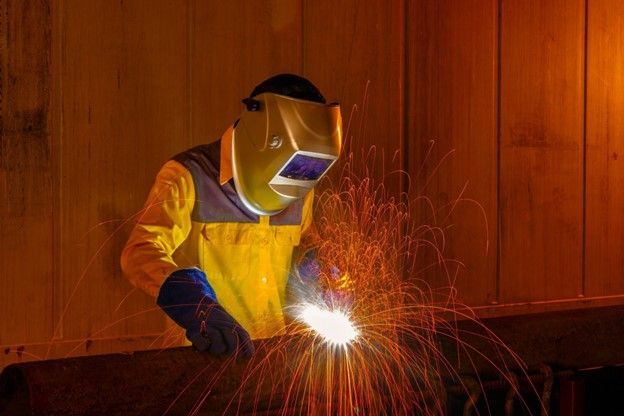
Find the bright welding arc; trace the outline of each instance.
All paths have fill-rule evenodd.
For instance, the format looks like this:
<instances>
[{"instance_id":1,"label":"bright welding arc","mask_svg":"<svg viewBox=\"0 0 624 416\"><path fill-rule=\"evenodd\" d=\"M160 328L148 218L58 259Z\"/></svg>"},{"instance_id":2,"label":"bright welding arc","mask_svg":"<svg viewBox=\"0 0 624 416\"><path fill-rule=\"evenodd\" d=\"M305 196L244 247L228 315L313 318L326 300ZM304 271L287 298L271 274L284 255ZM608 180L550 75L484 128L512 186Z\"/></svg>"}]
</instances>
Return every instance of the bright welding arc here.
<instances>
[{"instance_id":1,"label":"bright welding arc","mask_svg":"<svg viewBox=\"0 0 624 416\"><path fill-rule=\"evenodd\" d=\"M347 314L340 310L328 310L312 304L304 304L299 315L299 319L320 335L330 344L345 347L358 337L359 332Z\"/></svg>"}]
</instances>

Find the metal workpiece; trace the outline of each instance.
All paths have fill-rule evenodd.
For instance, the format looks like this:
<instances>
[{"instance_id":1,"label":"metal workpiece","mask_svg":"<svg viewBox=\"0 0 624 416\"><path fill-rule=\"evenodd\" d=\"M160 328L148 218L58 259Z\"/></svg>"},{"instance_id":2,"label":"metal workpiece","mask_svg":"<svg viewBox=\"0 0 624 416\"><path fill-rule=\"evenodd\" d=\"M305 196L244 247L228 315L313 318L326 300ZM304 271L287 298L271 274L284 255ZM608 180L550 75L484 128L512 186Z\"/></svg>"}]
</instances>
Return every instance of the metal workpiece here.
<instances>
[{"instance_id":1,"label":"metal workpiece","mask_svg":"<svg viewBox=\"0 0 624 416\"><path fill-rule=\"evenodd\" d=\"M198 352L191 347L19 363L6 367L0 376L0 414L38 415L129 414L185 415L258 414L268 415L287 412L297 413L302 407L288 387L297 386L301 378L300 356L293 361L291 345L298 345L298 354L305 353L306 342L283 337L256 341L257 351L251 359L237 359ZM558 393L558 402L565 392L559 388L560 384L584 369L624 363L624 346L618 334L624 332L624 311L620 308L602 308L579 311L558 312L490 319L482 322L458 321L451 325L462 342L441 335L438 342L439 350L456 373L443 375L447 385L443 387L451 400L457 396L463 404L471 393L470 409L479 408L485 395L477 395L477 391L500 391L509 406L533 400L536 414L543 410L538 400L550 408L551 389ZM466 390L465 377L479 379L477 388ZM514 371L514 387L509 382L509 371ZM514 361L510 351L514 353L524 361ZM489 332L484 332L483 323Z\"/></svg>"},{"instance_id":2,"label":"metal workpiece","mask_svg":"<svg viewBox=\"0 0 624 416\"><path fill-rule=\"evenodd\" d=\"M201 409L200 415L221 415L231 406L235 409L232 413L251 413L253 409L245 409L245 403L269 410L272 404L262 402L263 397L270 398L271 394L260 394L258 390L264 387L262 383L249 383L247 386L253 395L253 400L231 401L233 397L245 398L245 391L238 392L241 380L249 361L244 359L235 360L231 357L218 357L197 351L190 346L170 349L145 351L126 354L115 354L13 364L4 369L0 378L0 414L17 415L76 415L97 414L118 415L127 414L164 415L193 414L194 410Z\"/></svg>"}]
</instances>

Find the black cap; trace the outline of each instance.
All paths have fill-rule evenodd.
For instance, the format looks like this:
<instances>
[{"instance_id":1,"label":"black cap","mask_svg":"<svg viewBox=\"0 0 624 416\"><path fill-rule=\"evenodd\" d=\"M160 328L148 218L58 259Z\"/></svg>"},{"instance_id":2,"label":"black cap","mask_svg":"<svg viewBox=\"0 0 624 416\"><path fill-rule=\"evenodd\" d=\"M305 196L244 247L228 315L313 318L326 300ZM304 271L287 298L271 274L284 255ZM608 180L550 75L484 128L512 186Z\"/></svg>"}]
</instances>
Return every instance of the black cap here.
<instances>
[{"instance_id":1,"label":"black cap","mask_svg":"<svg viewBox=\"0 0 624 416\"><path fill-rule=\"evenodd\" d=\"M250 95L252 97L264 93L273 93L299 99L325 104L326 101L319 89L306 78L293 74L284 73L273 76L263 81L254 88Z\"/></svg>"}]
</instances>

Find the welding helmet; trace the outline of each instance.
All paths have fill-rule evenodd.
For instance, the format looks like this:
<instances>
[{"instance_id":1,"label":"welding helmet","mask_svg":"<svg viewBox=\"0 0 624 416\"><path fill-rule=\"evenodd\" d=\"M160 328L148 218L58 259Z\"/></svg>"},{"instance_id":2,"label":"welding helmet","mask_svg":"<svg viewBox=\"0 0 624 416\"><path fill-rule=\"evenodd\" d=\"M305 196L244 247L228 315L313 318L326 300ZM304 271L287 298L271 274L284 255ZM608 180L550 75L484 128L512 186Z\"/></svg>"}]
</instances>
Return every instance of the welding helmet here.
<instances>
[{"instance_id":1,"label":"welding helmet","mask_svg":"<svg viewBox=\"0 0 624 416\"><path fill-rule=\"evenodd\" d=\"M307 80L295 75L283 74L269 79L255 89L249 98L242 100L246 107L235 127L232 144L232 164L234 181L238 195L248 209L258 215L272 215L280 212L293 202L305 196L336 161L340 153L342 142L342 131L340 107L337 103L327 104L316 88Z\"/></svg>"}]
</instances>

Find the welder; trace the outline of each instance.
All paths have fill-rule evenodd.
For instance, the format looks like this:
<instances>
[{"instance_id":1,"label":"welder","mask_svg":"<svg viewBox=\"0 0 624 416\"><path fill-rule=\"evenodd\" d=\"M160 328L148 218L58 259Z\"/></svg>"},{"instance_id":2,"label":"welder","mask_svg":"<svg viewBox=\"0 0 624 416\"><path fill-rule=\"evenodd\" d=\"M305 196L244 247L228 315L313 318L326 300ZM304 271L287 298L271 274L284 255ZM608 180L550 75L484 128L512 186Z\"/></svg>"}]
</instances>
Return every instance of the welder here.
<instances>
[{"instance_id":1,"label":"welder","mask_svg":"<svg viewBox=\"0 0 624 416\"><path fill-rule=\"evenodd\" d=\"M253 340L282 334L285 327L284 306L293 253L312 221L313 187L339 157L342 141L341 111L337 103L327 104L321 93L308 79L292 74L280 74L263 81L242 101L245 107L239 118L217 141L192 148L168 160L161 169L122 254L121 263L124 273L133 284L156 298L156 302L164 312L186 331L186 338L199 350L219 354L253 354Z\"/></svg>"}]
</instances>

